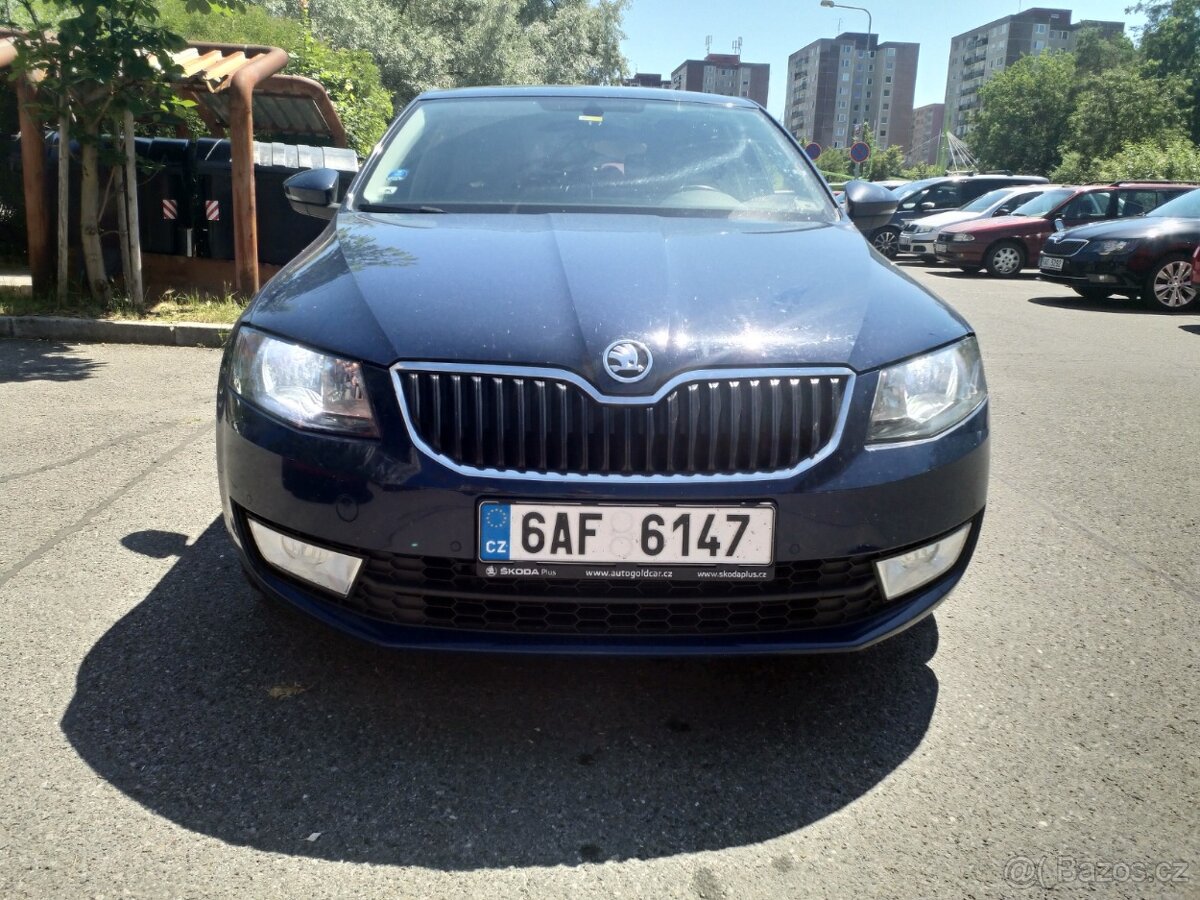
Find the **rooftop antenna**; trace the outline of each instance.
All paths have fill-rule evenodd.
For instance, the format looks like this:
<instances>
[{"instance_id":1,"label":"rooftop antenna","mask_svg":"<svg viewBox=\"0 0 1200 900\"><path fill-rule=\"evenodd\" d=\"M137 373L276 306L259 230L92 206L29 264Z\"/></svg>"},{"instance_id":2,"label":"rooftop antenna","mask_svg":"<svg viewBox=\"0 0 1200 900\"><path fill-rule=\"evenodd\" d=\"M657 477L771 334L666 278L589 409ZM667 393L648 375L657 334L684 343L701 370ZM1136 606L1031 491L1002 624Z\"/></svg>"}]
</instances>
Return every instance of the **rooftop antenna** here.
<instances>
[{"instance_id":1,"label":"rooftop antenna","mask_svg":"<svg viewBox=\"0 0 1200 900\"><path fill-rule=\"evenodd\" d=\"M732 48L735 55L740 55L742 50L743 40L740 36L733 43Z\"/></svg>"},{"instance_id":2,"label":"rooftop antenna","mask_svg":"<svg viewBox=\"0 0 1200 900\"><path fill-rule=\"evenodd\" d=\"M713 39L712 35L707 35L705 40L706 48L706 54L711 53L711 47Z\"/></svg>"}]
</instances>

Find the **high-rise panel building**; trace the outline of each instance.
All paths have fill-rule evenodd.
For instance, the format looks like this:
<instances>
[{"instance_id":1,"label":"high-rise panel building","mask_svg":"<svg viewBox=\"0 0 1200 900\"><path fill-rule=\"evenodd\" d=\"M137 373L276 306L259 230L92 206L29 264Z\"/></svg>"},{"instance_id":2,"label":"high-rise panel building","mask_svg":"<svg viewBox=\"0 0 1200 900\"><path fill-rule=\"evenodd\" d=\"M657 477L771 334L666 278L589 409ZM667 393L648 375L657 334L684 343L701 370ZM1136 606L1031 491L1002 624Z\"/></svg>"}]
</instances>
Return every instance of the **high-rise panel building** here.
<instances>
[{"instance_id":1,"label":"high-rise panel building","mask_svg":"<svg viewBox=\"0 0 1200 900\"><path fill-rule=\"evenodd\" d=\"M1086 28L1097 28L1107 33L1124 32L1124 22L1084 20L1072 24L1072 10L1057 8L1032 8L998 19L954 37L950 49L945 102L945 128L961 138L969 131L971 115L980 108L979 89L997 74L1024 56L1050 51L1068 51L1073 50L1077 33Z\"/></svg>"},{"instance_id":2,"label":"high-rise panel building","mask_svg":"<svg viewBox=\"0 0 1200 900\"><path fill-rule=\"evenodd\" d=\"M937 160L943 132L945 105L941 103L935 103L916 108L913 113L913 132L912 141L907 150L906 161L910 166L920 163L935 164Z\"/></svg>"},{"instance_id":3,"label":"high-rise panel building","mask_svg":"<svg viewBox=\"0 0 1200 900\"><path fill-rule=\"evenodd\" d=\"M788 67L787 99L783 124L801 141L814 141L826 148L847 147L867 131L873 133L878 148L898 145L908 148L912 142L913 108L919 44L903 42L879 42L876 35L848 32L831 39L819 39L790 55Z\"/></svg>"},{"instance_id":4,"label":"high-rise panel building","mask_svg":"<svg viewBox=\"0 0 1200 900\"><path fill-rule=\"evenodd\" d=\"M742 62L740 54L718 54L710 53L702 60L686 60L672 72L670 88L681 90L712 93L728 96L748 97L765 107L767 103L770 68L769 64Z\"/></svg>"}]
</instances>

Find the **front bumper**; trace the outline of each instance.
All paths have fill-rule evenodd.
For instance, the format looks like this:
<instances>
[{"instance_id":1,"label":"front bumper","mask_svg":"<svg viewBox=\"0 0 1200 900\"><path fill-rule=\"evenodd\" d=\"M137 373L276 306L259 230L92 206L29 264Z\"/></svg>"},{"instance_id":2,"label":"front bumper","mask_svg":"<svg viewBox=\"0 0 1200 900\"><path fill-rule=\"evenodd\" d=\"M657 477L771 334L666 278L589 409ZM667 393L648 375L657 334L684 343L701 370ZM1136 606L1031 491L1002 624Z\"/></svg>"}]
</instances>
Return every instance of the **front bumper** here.
<instances>
[{"instance_id":1,"label":"front bumper","mask_svg":"<svg viewBox=\"0 0 1200 900\"><path fill-rule=\"evenodd\" d=\"M976 542L985 505L989 447L986 403L961 425L936 440L867 450L852 423L865 423L876 376L861 377L840 449L813 468L777 482L724 480L684 485L578 484L463 476L422 455L409 441L397 407L376 404L384 440L366 441L297 431L252 407L223 387L218 402L218 462L225 517L250 578L259 588L358 638L391 647L542 653L663 654L791 653L859 649L896 633L930 612L962 577ZM710 588L495 579L486 581L474 571L478 504L485 499L648 503L775 503L777 580L765 585L728 584ZM342 599L291 578L264 563L248 533L247 515L306 539L367 558L350 596ZM973 525L963 553L946 574L908 595L885 602L875 582L873 560L928 542L969 522ZM373 397L390 391L386 372L370 372Z\"/></svg>"},{"instance_id":2,"label":"front bumper","mask_svg":"<svg viewBox=\"0 0 1200 900\"><path fill-rule=\"evenodd\" d=\"M936 257L934 246L935 233L901 233L898 243L898 251L904 253L911 253L931 260Z\"/></svg>"},{"instance_id":3,"label":"front bumper","mask_svg":"<svg viewBox=\"0 0 1200 900\"><path fill-rule=\"evenodd\" d=\"M1139 292L1147 272L1147 265L1138 266L1138 257L1101 258L1085 256L1051 257L1061 261L1061 268L1053 269L1045 266L1044 262L1050 255L1043 253L1039 256L1039 274L1042 280L1077 287L1104 287L1116 292Z\"/></svg>"},{"instance_id":4,"label":"front bumper","mask_svg":"<svg viewBox=\"0 0 1200 900\"><path fill-rule=\"evenodd\" d=\"M938 241L933 244L936 259L942 262L958 266L967 266L982 267L985 246L984 242L978 240L969 242Z\"/></svg>"}]
</instances>

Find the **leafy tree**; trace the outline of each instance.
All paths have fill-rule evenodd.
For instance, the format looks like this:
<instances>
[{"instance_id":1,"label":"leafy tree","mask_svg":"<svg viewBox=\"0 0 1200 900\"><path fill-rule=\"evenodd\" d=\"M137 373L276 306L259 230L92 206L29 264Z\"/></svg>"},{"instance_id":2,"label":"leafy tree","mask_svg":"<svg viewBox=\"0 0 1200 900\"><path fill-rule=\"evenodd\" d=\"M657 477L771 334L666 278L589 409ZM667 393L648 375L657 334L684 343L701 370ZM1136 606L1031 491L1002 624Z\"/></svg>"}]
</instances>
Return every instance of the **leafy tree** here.
<instances>
[{"instance_id":1,"label":"leafy tree","mask_svg":"<svg viewBox=\"0 0 1200 900\"><path fill-rule=\"evenodd\" d=\"M1083 184L1100 180L1098 172L1098 162L1091 155L1072 150L1064 153L1060 164L1048 174L1051 182L1069 184Z\"/></svg>"},{"instance_id":2,"label":"leafy tree","mask_svg":"<svg viewBox=\"0 0 1200 900\"><path fill-rule=\"evenodd\" d=\"M422 91L434 88L494 84L567 83L610 83L619 81L626 67L620 52L620 22L627 0L424 0L318 0L312 8L314 34L336 48L369 49L380 68L384 83L401 106ZM299 16L301 0L258 0L267 10L278 15Z\"/></svg>"},{"instance_id":3,"label":"leafy tree","mask_svg":"<svg viewBox=\"0 0 1200 900\"><path fill-rule=\"evenodd\" d=\"M1074 49L1076 60L1076 74L1078 78L1100 75L1111 70L1134 65L1138 59L1137 50L1130 38L1123 33L1111 34L1094 27L1084 27L1076 35Z\"/></svg>"},{"instance_id":4,"label":"leafy tree","mask_svg":"<svg viewBox=\"0 0 1200 900\"><path fill-rule=\"evenodd\" d=\"M934 164L920 162L912 166L901 170L900 177L910 180L917 180L944 175L946 170L944 166L940 167Z\"/></svg>"},{"instance_id":5,"label":"leafy tree","mask_svg":"<svg viewBox=\"0 0 1200 900\"><path fill-rule=\"evenodd\" d=\"M971 122L970 145L983 167L1005 169L1023 173L1044 174L1057 166L1060 161L1060 148L1068 132L1068 121L1073 108L1071 87L1075 77L1075 59L1072 54L1047 52L1034 56L1025 56L999 74L980 89L981 108Z\"/></svg>"},{"instance_id":6,"label":"leafy tree","mask_svg":"<svg viewBox=\"0 0 1200 900\"><path fill-rule=\"evenodd\" d=\"M848 151L843 148L825 148L815 162L818 169L831 181L847 180L851 177L847 173L853 171L854 165L849 158Z\"/></svg>"},{"instance_id":7,"label":"leafy tree","mask_svg":"<svg viewBox=\"0 0 1200 900\"><path fill-rule=\"evenodd\" d=\"M1200 144L1200 0L1147 0L1136 4L1131 11L1145 15L1146 23L1141 32L1140 50L1142 57L1154 73L1161 77L1176 76L1186 81L1190 99L1188 122L1191 139Z\"/></svg>"},{"instance_id":8,"label":"leafy tree","mask_svg":"<svg viewBox=\"0 0 1200 900\"><path fill-rule=\"evenodd\" d=\"M882 150L874 149L869 164L870 168L869 173L872 180L884 180L898 177L904 166L905 154L904 148L899 145L891 145Z\"/></svg>"},{"instance_id":9,"label":"leafy tree","mask_svg":"<svg viewBox=\"0 0 1200 900\"><path fill-rule=\"evenodd\" d=\"M1108 70L1088 78L1080 88L1068 119L1066 133L1061 148L1064 154L1074 152L1086 159L1113 156L1124 144L1157 139L1163 142L1173 137L1187 136L1188 92L1186 80L1178 76L1157 77L1142 71L1140 67L1132 65Z\"/></svg>"}]
</instances>

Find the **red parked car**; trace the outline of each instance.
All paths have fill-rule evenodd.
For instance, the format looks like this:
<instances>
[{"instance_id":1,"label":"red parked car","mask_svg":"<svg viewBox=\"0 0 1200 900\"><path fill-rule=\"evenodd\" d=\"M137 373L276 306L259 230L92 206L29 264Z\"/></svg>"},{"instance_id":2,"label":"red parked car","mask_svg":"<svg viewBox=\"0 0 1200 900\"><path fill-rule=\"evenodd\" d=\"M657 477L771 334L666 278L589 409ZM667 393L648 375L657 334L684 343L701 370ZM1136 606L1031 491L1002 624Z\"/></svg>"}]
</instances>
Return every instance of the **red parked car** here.
<instances>
[{"instance_id":1,"label":"red parked car","mask_svg":"<svg viewBox=\"0 0 1200 900\"><path fill-rule=\"evenodd\" d=\"M946 228L938 233L934 247L938 259L972 273L985 269L994 277L1011 277L1017 275L1023 268L1036 266L1045 239L1059 227L1072 227L1093 222L1140 215L1185 192L1194 189L1195 185L1158 182L1119 182L1114 184L1054 187L1015 210L1011 216L971 221Z\"/></svg>"}]
</instances>

